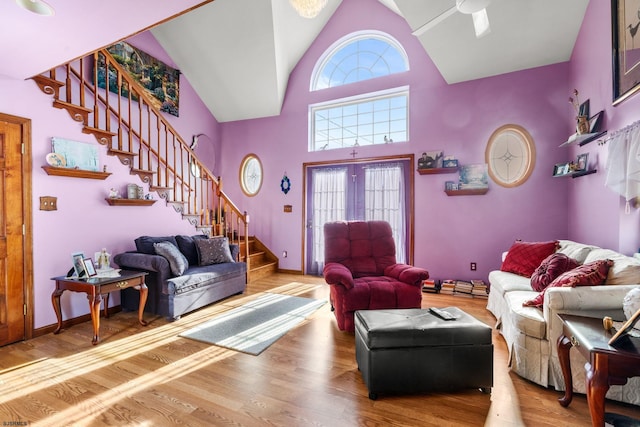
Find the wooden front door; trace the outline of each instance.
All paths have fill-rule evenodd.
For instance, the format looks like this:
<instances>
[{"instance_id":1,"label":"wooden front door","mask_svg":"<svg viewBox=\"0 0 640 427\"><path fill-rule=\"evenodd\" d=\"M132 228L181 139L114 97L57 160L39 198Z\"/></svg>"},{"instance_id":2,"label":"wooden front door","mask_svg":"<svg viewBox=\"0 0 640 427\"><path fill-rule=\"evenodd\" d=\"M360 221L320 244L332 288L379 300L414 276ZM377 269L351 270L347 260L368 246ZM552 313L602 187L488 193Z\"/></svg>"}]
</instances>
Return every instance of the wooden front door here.
<instances>
[{"instance_id":1,"label":"wooden front door","mask_svg":"<svg viewBox=\"0 0 640 427\"><path fill-rule=\"evenodd\" d=\"M11 117L0 114L0 346L22 340L27 339L27 319L26 312L28 291L26 287L27 279L25 275L25 246L26 228L25 216L31 209L25 209L25 182L29 181L30 171L24 171L23 164L23 137L29 134L24 132L24 127L28 125L28 120Z\"/></svg>"}]
</instances>

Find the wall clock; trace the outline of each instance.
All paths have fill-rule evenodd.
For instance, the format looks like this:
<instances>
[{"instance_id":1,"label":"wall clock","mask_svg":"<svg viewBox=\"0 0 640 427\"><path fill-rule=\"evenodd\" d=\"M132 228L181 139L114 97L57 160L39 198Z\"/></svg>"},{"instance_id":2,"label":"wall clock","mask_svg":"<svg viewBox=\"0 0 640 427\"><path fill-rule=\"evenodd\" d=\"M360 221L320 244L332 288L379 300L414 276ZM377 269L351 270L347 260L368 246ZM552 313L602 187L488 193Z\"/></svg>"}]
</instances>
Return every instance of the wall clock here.
<instances>
[{"instance_id":1,"label":"wall clock","mask_svg":"<svg viewBox=\"0 0 640 427\"><path fill-rule=\"evenodd\" d=\"M485 160L488 166L488 172L493 181L504 187L515 187L524 183L531 174L535 165L535 146L532 138L528 132L521 126L513 124L507 124L496 129L489 139L485 152Z\"/></svg>"},{"instance_id":2,"label":"wall clock","mask_svg":"<svg viewBox=\"0 0 640 427\"><path fill-rule=\"evenodd\" d=\"M242 191L248 196L255 196L259 191L261 187L263 178L263 172L262 165L258 157L254 154L249 154L241 161L240 172L240 182Z\"/></svg>"}]
</instances>

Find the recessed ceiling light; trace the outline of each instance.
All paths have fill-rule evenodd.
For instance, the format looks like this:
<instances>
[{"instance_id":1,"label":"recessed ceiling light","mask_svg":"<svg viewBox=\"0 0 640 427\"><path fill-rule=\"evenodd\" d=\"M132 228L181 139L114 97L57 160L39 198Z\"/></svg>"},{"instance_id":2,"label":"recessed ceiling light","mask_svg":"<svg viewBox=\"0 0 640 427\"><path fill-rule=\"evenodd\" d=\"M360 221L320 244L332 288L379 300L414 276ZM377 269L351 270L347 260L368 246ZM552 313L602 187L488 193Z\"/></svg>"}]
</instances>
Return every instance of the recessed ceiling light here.
<instances>
[{"instance_id":1,"label":"recessed ceiling light","mask_svg":"<svg viewBox=\"0 0 640 427\"><path fill-rule=\"evenodd\" d=\"M27 10L36 14L46 16L50 16L54 15L55 11L50 5L45 2L41 0L16 0L16 3L23 8Z\"/></svg>"}]
</instances>

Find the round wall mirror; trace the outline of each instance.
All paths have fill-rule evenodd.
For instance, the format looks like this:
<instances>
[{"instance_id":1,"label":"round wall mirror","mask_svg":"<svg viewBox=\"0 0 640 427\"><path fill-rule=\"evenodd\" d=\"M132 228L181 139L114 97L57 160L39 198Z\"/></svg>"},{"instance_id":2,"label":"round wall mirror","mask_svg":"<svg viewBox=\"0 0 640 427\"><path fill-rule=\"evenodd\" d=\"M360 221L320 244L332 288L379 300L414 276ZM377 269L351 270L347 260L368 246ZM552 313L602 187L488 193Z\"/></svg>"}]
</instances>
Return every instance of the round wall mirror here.
<instances>
[{"instance_id":1,"label":"round wall mirror","mask_svg":"<svg viewBox=\"0 0 640 427\"><path fill-rule=\"evenodd\" d=\"M485 160L488 166L488 172L493 181L504 187L513 187L518 186L524 183L532 173L535 163L535 146L532 138L528 132L521 126L513 124L507 124L495 130L488 141L485 153Z\"/></svg>"},{"instance_id":2,"label":"round wall mirror","mask_svg":"<svg viewBox=\"0 0 640 427\"><path fill-rule=\"evenodd\" d=\"M258 157L254 154L249 154L241 161L240 172L240 180L242 191L248 196L255 196L259 191L262 185L263 175L262 165Z\"/></svg>"}]
</instances>

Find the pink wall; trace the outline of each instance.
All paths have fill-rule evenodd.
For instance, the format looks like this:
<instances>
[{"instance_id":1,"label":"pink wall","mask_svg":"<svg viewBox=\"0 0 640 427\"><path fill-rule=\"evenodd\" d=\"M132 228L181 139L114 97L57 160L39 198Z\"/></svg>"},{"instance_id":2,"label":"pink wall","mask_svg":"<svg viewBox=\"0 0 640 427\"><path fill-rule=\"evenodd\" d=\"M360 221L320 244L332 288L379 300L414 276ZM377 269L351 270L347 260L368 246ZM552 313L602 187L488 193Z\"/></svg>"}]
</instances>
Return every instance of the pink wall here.
<instances>
[{"instance_id":1,"label":"pink wall","mask_svg":"<svg viewBox=\"0 0 640 427\"><path fill-rule=\"evenodd\" d=\"M277 255L286 249L290 257L280 260L281 269L302 270L303 200L302 163L350 158L351 149L307 153L309 104L363 92L408 84L411 88L410 142L357 148L358 158L411 153L418 155L426 150L442 150L459 158L462 163L484 163L484 151L489 137L496 128L508 123L516 123L525 127L534 138L537 151L537 166L525 185L509 190L492 183L486 196L447 197L443 190L447 175L415 175L416 230L415 264L428 268L434 278L485 278L490 270L500 266L500 255L515 239L540 240L566 237L567 222L566 203L568 181L551 178L553 164L564 159L567 151L557 148L566 138L566 123L571 114L567 104L568 64L561 64L451 86L447 85L404 21L375 0L351 0L342 4L292 73L282 114L277 117L222 124L224 141L234 141L223 146L225 188L240 207L252 214L251 228ZM332 43L349 33L366 29L383 30L399 40L409 55L410 71L402 75L366 81L360 84L310 93L308 87L315 62ZM260 194L249 199L239 191L238 168L242 158L249 152L257 153L264 165L264 183ZM292 189L286 196L280 191L279 182L285 170L291 179ZM293 213L283 213L283 204L293 204ZM469 264L477 261L478 272L470 272Z\"/></svg>"},{"instance_id":2,"label":"pink wall","mask_svg":"<svg viewBox=\"0 0 640 427\"><path fill-rule=\"evenodd\" d=\"M33 220L35 328L56 323L50 299L53 288L51 277L65 274L71 265L71 252L80 251L91 257L104 246L113 254L134 249L133 239L140 235L193 234L197 231L161 200L150 207L111 207L104 200L111 187L124 189L128 183L142 184L137 177L129 175L128 168L120 164L117 159L106 155L106 149L101 147L101 161L113 174L104 181L48 176L41 167L46 164L45 157L51 150L51 137L59 137L98 145L94 138L81 132L81 125L71 119L66 111L53 108L51 97L41 92L33 81L0 78L0 112L32 119L33 197ZM171 123L181 135L188 139L195 133L205 133L217 141L220 127L192 89L187 80L181 76L180 117L168 116ZM62 298L62 308L64 319L89 313L86 297L66 291ZM172 64L152 37L146 33L130 41L135 46ZM39 197L44 195L58 197L58 210L53 212L38 211ZM201 139L199 149L206 153L212 150L208 139ZM113 293L110 305L119 305L119 295Z\"/></svg>"},{"instance_id":3,"label":"pink wall","mask_svg":"<svg viewBox=\"0 0 640 427\"><path fill-rule=\"evenodd\" d=\"M598 169L598 173L574 180L570 184L568 201L569 221L569 238L619 250L627 254L637 253L640 242L640 211L632 205L630 214L625 214L625 204L623 199L605 186L605 168L608 146L593 142L582 147L573 147L572 156L585 152L589 153L590 162ZM640 96L636 95L626 100L617 106L612 106L611 27L611 2L591 1L588 7L582 27L570 63L570 80L569 90L565 91L567 98L574 87L579 90L583 99L590 99L590 107L593 112L601 110L605 110L605 127L611 132L624 127L640 119ZM567 133L571 131L569 124Z\"/></svg>"}]
</instances>

